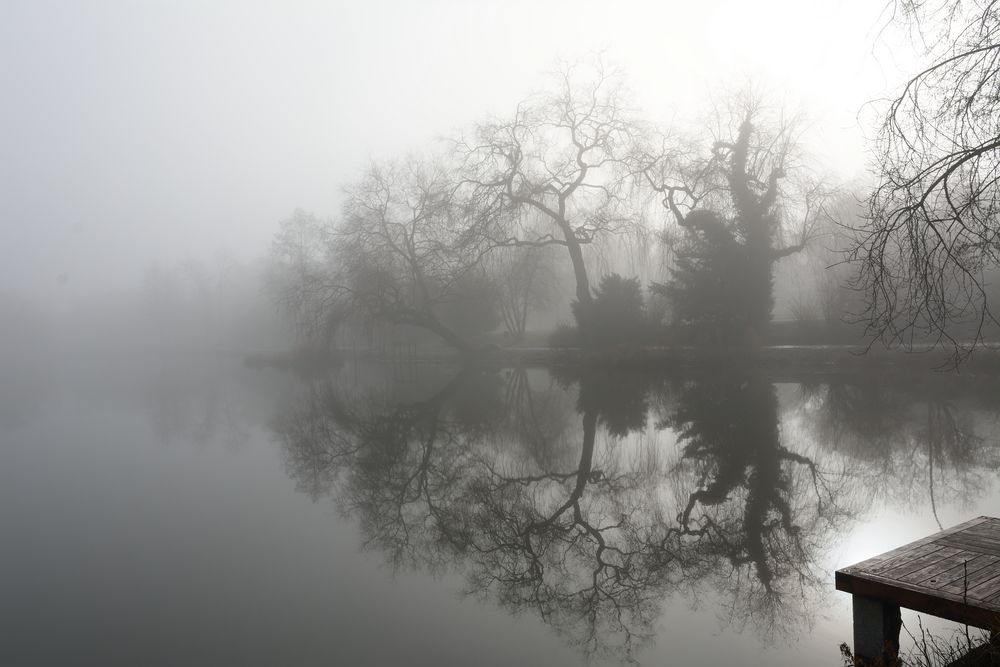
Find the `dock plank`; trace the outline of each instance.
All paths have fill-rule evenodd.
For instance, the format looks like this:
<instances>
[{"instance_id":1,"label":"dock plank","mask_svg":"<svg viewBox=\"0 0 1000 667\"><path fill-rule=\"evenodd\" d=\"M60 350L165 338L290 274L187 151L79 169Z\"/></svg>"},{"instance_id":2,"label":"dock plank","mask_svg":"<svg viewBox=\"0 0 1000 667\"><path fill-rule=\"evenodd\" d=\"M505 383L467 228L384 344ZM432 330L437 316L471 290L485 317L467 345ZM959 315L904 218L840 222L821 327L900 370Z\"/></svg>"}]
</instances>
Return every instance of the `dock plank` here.
<instances>
[{"instance_id":1,"label":"dock plank","mask_svg":"<svg viewBox=\"0 0 1000 667\"><path fill-rule=\"evenodd\" d=\"M962 557L964 552L959 552L949 557L943 557L936 562L919 569L900 576L901 580L933 589L937 579L947 573L951 573L956 570L963 575L965 571L963 564L967 562ZM985 559L989 556L980 556Z\"/></svg>"},{"instance_id":2,"label":"dock plank","mask_svg":"<svg viewBox=\"0 0 1000 667\"><path fill-rule=\"evenodd\" d=\"M980 554L969 560L958 562L949 570L931 576L924 582L920 582L932 588L943 588L951 584L963 585L967 578L975 577L981 572L997 565L1000 561L1000 556Z\"/></svg>"},{"instance_id":3,"label":"dock plank","mask_svg":"<svg viewBox=\"0 0 1000 667\"><path fill-rule=\"evenodd\" d=\"M1000 592L1000 572L997 572L995 577L970 588L968 592L968 599L986 602L992 597Z\"/></svg>"},{"instance_id":4,"label":"dock plank","mask_svg":"<svg viewBox=\"0 0 1000 667\"><path fill-rule=\"evenodd\" d=\"M882 571L883 576L902 579L912 573L928 567L936 565L944 561L950 563L953 557L958 556L964 552L960 549L952 547L942 547L925 555L906 562L892 568Z\"/></svg>"},{"instance_id":5,"label":"dock plank","mask_svg":"<svg viewBox=\"0 0 1000 667\"><path fill-rule=\"evenodd\" d=\"M941 549L943 546L933 543L929 543L918 546L913 549L882 560L871 559L865 563L870 563L865 569L872 572L879 573L883 573L898 567L904 566L909 563Z\"/></svg>"},{"instance_id":6,"label":"dock plank","mask_svg":"<svg viewBox=\"0 0 1000 667\"><path fill-rule=\"evenodd\" d=\"M963 531L963 534L981 536L994 539L1000 539L1000 530L995 526L988 524L978 524Z\"/></svg>"},{"instance_id":7,"label":"dock plank","mask_svg":"<svg viewBox=\"0 0 1000 667\"><path fill-rule=\"evenodd\" d=\"M993 539L982 536L970 535L956 535L943 538L937 543L947 546L984 553L996 553L1000 552L1000 539Z\"/></svg>"},{"instance_id":8,"label":"dock plank","mask_svg":"<svg viewBox=\"0 0 1000 667\"><path fill-rule=\"evenodd\" d=\"M938 584L937 589L946 592L952 593L958 595L963 595L966 591L987 581L997 575L997 567L1000 562L1000 558L994 557L995 559L991 566L975 569L970 569L967 573L960 567L956 568L951 577L948 581ZM983 558L989 558L989 556L979 556ZM974 558L970 563L975 561Z\"/></svg>"}]
</instances>

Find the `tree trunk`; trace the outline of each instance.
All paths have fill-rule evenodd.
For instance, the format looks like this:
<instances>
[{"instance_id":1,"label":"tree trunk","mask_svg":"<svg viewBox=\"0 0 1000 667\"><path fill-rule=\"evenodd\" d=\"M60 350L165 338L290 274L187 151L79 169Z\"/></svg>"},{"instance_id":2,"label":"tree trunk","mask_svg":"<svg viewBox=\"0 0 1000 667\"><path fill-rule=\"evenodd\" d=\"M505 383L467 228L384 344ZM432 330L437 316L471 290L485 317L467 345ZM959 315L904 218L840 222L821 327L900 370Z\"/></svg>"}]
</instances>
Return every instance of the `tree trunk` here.
<instances>
[{"instance_id":1,"label":"tree trunk","mask_svg":"<svg viewBox=\"0 0 1000 667\"><path fill-rule=\"evenodd\" d=\"M564 236L573 267L576 284L576 293L577 301L584 307L589 306L593 300L586 268L580 242L568 222L560 219L559 224Z\"/></svg>"}]
</instances>

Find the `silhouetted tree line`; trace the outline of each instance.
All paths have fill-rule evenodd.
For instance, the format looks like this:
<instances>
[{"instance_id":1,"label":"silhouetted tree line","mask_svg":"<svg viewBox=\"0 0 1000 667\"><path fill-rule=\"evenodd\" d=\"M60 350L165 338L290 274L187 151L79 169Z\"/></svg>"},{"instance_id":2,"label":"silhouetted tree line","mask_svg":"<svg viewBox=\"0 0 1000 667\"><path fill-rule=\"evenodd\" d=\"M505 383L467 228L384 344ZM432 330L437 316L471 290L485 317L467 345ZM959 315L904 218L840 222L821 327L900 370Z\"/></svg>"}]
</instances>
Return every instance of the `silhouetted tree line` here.
<instances>
[{"instance_id":1,"label":"silhouetted tree line","mask_svg":"<svg viewBox=\"0 0 1000 667\"><path fill-rule=\"evenodd\" d=\"M584 77L570 67L559 74L551 91L523 100L512 117L482 124L448 142L439 155L372 166L359 181L348 187L340 217L323 222L301 211L283 224L274 244L273 292L306 338L330 341L345 326L366 332L382 323L422 330L462 353L473 354L482 335L502 325L512 341L524 336L530 311L555 307L560 263L568 263L574 285L573 324L562 329L555 344L597 347L619 344L663 344L679 338L665 327L696 332L690 337L717 344L752 344L766 335L773 305L772 265L783 257L802 250L823 216L830 189L792 177L793 124L771 116L759 98L749 93L733 97L731 107L718 112L718 130L707 144L657 131L631 111L621 77L597 62ZM661 252L675 258L668 281L652 285L648 295L638 279L606 272L595 286L592 256L617 238L658 236L667 240ZM667 316L647 302L666 296ZM656 226L683 231L684 238L655 231Z\"/></svg>"},{"instance_id":2,"label":"silhouetted tree line","mask_svg":"<svg viewBox=\"0 0 1000 667\"><path fill-rule=\"evenodd\" d=\"M480 124L448 140L439 154L373 166L349 188L339 218L321 223L301 213L284 223L275 245L275 294L309 336L327 342L348 324L365 333L385 324L422 330L467 355L476 351L483 336L501 324L512 341L524 337L530 313L558 308L559 265L573 275L572 323L562 328L555 343L589 346L686 343L752 347L767 339L774 303L774 274L776 263L822 241L831 252L812 295L791 306L800 316L819 309L827 323L845 317L864 324L871 339L905 347L920 343L950 346L957 364L998 325L991 308L1000 253L997 230L997 131L998 11L986 0L897 0L890 20L911 30L927 61L880 110L883 122L874 145L875 181L862 214L832 204L841 198L798 151L796 119L772 111L753 92L729 95L700 133L666 132L639 117L630 103L620 76L599 61L563 68L548 91L521 100L512 115ZM659 236L663 279L637 286L605 264L595 280L596 259L627 238L634 253ZM666 300L666 309L641 306L658 298ZM855 298L846 297L843 282L855 289Z\"/></svg>"}]
</instances>

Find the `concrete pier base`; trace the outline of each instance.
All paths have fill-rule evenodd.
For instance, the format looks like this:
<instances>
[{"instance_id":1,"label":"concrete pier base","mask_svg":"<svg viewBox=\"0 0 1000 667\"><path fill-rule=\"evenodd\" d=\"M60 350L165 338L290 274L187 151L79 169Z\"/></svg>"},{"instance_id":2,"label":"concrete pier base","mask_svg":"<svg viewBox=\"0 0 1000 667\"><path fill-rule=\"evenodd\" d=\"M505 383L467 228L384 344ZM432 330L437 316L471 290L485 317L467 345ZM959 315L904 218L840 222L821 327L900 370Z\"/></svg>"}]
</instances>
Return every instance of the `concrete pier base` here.
<instances>
[{"instance_id":1,"label":"concrete pier base","mask_svg":"<svg viewBox=\"0 0 1000 667\"><path fill-rule=\"evenodd\" d=\"M853 595L853 620L854 654L864 664L876 664L889 665L898 655L901 624L900 607L893 603L857 595Z\"/></svg>"}]
</instances>

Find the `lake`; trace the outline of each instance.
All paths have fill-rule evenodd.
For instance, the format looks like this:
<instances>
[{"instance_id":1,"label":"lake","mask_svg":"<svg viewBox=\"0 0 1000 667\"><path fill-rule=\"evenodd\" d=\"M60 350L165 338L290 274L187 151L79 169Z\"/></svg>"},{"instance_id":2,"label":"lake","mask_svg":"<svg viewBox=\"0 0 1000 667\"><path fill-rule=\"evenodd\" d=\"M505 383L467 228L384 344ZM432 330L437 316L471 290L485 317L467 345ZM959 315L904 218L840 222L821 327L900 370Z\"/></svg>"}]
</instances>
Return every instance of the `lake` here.
<instances>
[{"instance_id":1,"label":"lake","mask_svg":"<svg viewBox=\"0 0 1000 667\"><path fill-rule=\"evenodd\" d=\"M45 375L0 376L0 566L0 663L16 665L208 664L481 665L673 664L840 665L839 643L851 640L850 597L833 589L833 570L981 514L1000 514L1000 380L968 374L758 371L739 367L673 374L556 369L461 369L443 365L356 363L310 377L243 366L237 357L181 355L154 359L69 358ZM953 626L921 617L921 625L946 634ZM917 616L904 611L904 624L918 633Z\"/></svg>"}]
</instances>

